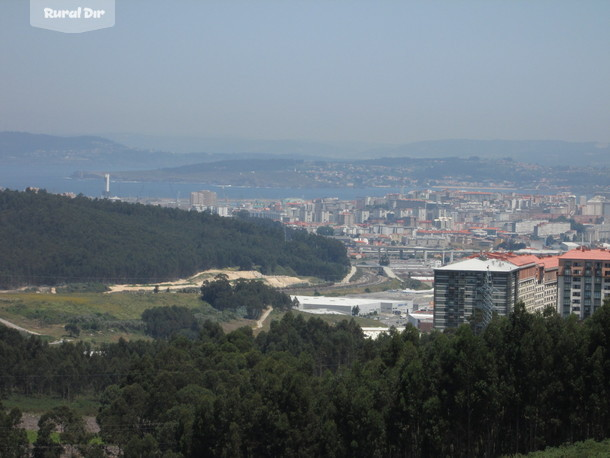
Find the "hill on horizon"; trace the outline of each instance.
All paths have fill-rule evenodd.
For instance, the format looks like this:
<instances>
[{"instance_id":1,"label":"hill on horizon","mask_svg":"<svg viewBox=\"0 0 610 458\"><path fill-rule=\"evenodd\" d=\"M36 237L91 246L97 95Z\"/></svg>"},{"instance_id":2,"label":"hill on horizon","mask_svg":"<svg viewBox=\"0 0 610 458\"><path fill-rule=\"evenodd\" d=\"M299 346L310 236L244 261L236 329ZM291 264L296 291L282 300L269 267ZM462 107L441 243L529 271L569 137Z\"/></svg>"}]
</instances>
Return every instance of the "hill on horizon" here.
<instances>
[{"instance_id":1,"label":"hill on horizon","mask_svg":"<svg viewBox=\"0 0 610 458\"><path fill-rule=\"evenodd\" d=\"M571 142L552 140L519 141L511 140L490 140L450 139L416 142L390 147L374 149L367 152L369 156L377 158L384 157L397 157L408 156L422 158L437 158L453 156L463 158L474 156L489 159L511 158L516 161L532 163L547 166L574 166L593 165L610 166L610 145L593 142Z\"/></svg>"},{"instance_id":2,"label":"hill on horizon","mask_svg":"<svg viewBox=\"0 0 610 458\"><path fill-rule=\"evenodd\" d=\"M491 159L510 158L514 160L549 166L610 166L610 145L593 142L571 142L556 140L496 140L452 139L412 142L403 144L374 146L363 142L322 142L294 140L268 140L233 138L152 136L121 134L112 135L113 140L100 136L61 136L20 132L0 132L0 161L31 161L71 164L81 167L107 163L137 165L144 165L148 168L176 167L201 162L210 162L228 159L257 159L286 158L304 160L357 160L407 156L417 158L457 157L464 158L475 156ZM119 142L126 139L130 147Z\"/></svg>"}]
</instances>

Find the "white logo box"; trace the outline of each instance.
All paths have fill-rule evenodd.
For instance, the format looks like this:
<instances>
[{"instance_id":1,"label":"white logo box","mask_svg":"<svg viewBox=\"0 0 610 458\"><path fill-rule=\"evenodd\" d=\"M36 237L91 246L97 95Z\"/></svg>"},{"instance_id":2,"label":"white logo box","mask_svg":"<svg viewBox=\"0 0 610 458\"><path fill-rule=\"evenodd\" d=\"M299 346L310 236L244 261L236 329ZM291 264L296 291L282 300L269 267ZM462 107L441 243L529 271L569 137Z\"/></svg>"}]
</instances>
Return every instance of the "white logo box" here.
<instances>
[{"instance_id":1,"label":"white logo box","mask_svg":"<svg viewBox=\"0 0 610 458\"><path fill-rule=\"evenodd\" d=\"M34 27L66 33L82 33L111 27L115 26L115 0L30 0L30 24Z\"/></svg>"}]
</instances>

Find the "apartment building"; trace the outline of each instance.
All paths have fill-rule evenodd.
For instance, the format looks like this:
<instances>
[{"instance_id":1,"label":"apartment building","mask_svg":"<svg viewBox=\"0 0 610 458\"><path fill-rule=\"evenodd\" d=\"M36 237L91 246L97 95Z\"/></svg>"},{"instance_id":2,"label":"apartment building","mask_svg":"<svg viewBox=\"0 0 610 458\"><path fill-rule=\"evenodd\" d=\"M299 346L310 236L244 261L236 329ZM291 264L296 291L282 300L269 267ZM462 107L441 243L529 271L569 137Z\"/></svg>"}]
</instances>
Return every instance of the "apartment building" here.
<instances>
[{"instance_id":1,"label":"apartment building","mask_svg":"<svg viewBox=\"0 0 610 458\"><path fill-rule=\"evenodd\" d=\"M518 278L517 301L523 301L528 312L532 313L538 311L542 311L547 307L552 307L554 310L557 306L558 288L559 261L557 256L549 256L541 257L533 255L519 255L511 253L488 253L488 256L509 262L519 267Z\"/></svg>"},{"instance_id":2,"label":"apartment building","mask_svg":"<svg viewBox=\"0 0 610 458\"><path fill-rule=\"evenodd\" d=\"M582 319L589 317L602 305L605 298L610 297L610 251L605 249L589 249L582 247L559 256L558 311L564 316L575 314Z\"/></svg>"},{"instance_id":3,"label":"apartment building","mask_svg":"<svg viewBox=\"0 0 610 458\"><path fill-rule=\"evenodd\" d=\"M471 258L446 266L434 269L434 327L440 330L457 327L472 320L478 320L482 318L486 310L490 310L501 315L507 315L512 311L518 294L519 276L519 267L509 262L498 259Z\"/></svg>"},{"instance_id":4,"label":"apartment building","mask_svg":"<svg viewBox=\"0 0 610 458\"><path fill-rule=\"evenodd\" d=\"M541 257L530 255L516 255L512 253L487 253L485 258L473 258L435 269L434 324L437 329L456 327L473 319L480 310L491 307L493 312L502 315L510 313L517 302L522 300L528 312L542 311L547 307L557 308L558 288L559 258L555 256Z\"/></svg>"},{"instance_id":5,"label":"apartment building","mask_svg":"<svg viewBox=\"0 0 610 458\"><path fill-rule=\"evenodd\" d=\"M549 223L541 223L537 225L534 229L534 235L538 237L543 237L559 235L571 231L571 224L568 222L556 222L552 223L548 222Z\"/></svg>"},{"instance_id":6,"label":"apartment building","mask_svg":"<svg viewBox=\"0 0 610 458\"><path fill-rule=\"evenodd\" d=\"M200 191L192 192L190 195L190 203L191 207L200 210L216 206L217 200L217 195L214 191L202 190Z\"/></svg>"}]
</instances>

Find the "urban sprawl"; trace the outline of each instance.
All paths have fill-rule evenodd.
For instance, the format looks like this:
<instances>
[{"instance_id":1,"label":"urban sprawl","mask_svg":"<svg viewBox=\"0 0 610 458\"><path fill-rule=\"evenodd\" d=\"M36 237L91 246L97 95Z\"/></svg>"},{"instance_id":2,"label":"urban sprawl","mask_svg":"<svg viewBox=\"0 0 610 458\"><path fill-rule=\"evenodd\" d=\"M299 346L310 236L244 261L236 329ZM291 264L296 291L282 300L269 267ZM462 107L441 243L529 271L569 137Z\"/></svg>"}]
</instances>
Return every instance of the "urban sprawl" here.
<instances>
[{"instance_id":1,"label":"urban sprawl","mask_svg":"<svg viewBox=\"0 0 610 458\"><path fill-rule=\"evenodd\" d=\"M520 301L530 313L552 307L563 315L575 314L583 319L591 315L610 294L610 225L610 201L604 196L585 197L564 193L552 195L446 190L425 190L345 201L334 198L301 200L223 202L213 191L192 192L189 204L192 210L214 212L224 216L246 211L252 217L269 218L287 225L339 238L344 242L352 259L361 265L388 266L401 278L415 278L434 282L433 311L433 326L438 329L452 328L468 322L484 327L494 313L505 315ZM416 324L427 320L410 320Z\"/></svg>"}]
</instances>

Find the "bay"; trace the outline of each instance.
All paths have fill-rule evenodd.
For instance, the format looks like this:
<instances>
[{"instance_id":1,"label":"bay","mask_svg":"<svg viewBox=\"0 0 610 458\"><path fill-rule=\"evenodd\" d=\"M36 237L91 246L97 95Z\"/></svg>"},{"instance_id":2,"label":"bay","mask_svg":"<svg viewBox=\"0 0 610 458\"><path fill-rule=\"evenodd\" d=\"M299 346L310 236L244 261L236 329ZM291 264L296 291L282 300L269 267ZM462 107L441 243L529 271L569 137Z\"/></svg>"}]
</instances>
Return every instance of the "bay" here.
<instances>
[{"instance_id":1,"label":"bay","mask_svg":"<svg viewBox=\"0 0 610 458\"><path fill-rule=\"evenodd\" d=\"M372 187L356 188L352 187L336 188L281 188L218 186L201 183L169 182L124 182L112 180L111 172L110 195L122 198L159 199L187 199L192 191L209 190L217 193L219 199L241 200L298 198L307 200L319 198L338 198L342 200L351 200L368 196L383 196L390 193L397 193L410 189L395 187ZM68 193L81 194L94 198L103 196L105 183L103 179L80 179L70 178L75 169L64 166L46 166L42 168L26 168L18 166L0 166L0 187L16 190L23 190L28 187L40 188L52 193Z\"/></svg>"}]
</instances>

